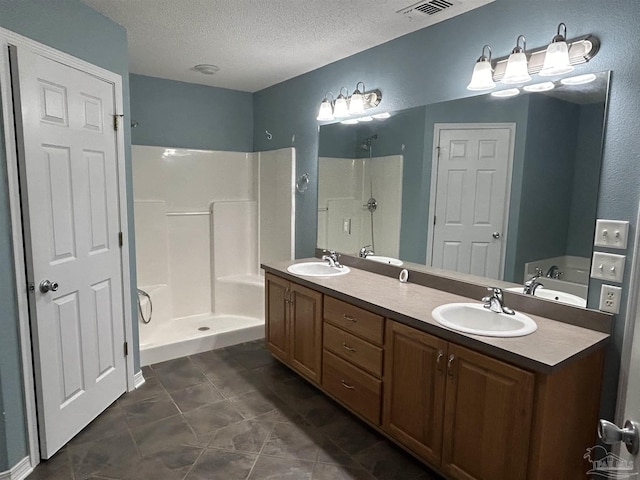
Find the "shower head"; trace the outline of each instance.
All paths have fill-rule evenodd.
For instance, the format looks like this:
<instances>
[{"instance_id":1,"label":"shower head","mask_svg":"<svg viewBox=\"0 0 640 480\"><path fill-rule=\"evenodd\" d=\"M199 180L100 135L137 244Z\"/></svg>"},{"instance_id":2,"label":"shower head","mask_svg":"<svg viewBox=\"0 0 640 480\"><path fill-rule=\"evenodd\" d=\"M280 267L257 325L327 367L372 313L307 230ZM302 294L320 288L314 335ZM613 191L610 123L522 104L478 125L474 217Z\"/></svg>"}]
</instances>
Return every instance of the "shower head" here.
<instances>
[{"instance_id":1,"label":"shower head","mask_svg":"<svg viewBox=\"0 0 640 480\"><path fill-rule=\"evenodd\" d=\"M360 145L360 147L364 150L369 150L371 147L372 141L378 139L378 134L375 134L371 136L363 140L363 141Z\"/></svg>"}]
</instances>

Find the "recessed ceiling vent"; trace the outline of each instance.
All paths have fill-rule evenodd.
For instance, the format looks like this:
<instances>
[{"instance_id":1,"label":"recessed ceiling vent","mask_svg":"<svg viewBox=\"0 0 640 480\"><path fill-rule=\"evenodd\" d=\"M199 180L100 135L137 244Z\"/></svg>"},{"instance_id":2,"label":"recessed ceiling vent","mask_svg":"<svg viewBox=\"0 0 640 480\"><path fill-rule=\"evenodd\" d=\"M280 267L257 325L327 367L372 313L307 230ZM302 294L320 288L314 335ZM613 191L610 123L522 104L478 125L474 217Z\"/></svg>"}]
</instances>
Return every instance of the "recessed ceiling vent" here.
<instances>
[{"instance_id":1,"label":"recessed ceiling vent","mask_svg":"<svg viewBox=\"0 0 640 480\"><path fill-rule=\"evenodd\" d=\"M422 1L399 10L398 13L405 15L415 14L419 13L430 16L438 14L455 5L460 4L460 2L453 0L431 0L429 1Z\"/></svg>"}]
</instances>

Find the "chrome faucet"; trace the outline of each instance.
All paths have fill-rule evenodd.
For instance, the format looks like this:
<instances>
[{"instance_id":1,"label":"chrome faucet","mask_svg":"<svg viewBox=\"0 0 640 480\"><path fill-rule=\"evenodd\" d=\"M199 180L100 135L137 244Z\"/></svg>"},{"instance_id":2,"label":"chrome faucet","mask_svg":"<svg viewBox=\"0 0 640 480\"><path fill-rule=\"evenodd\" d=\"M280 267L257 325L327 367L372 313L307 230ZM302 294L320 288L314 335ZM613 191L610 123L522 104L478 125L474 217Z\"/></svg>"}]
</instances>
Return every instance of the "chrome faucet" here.
<instances>
[{"instance_id":1,"label":"chrome faucet","mask_svg":"<svg viewBox=\"0 0 640 480\"><path fill-rule=\"evenodd\" d=\"M496 313L502 313L510 315L514 315L516 313L511 309L504 305L503 293L501 289L497 288L489 287L488 290L492 294L481 298L484 303L484 307Z\"/></svg>"},{"instance_id":2,"label":"chrome faucet","mask_svg":"<svg viewBox=\"0 0 640 480\"><path fill-rule=\"evenodd\" d=\"M545 276L549 278L559 279L562 274L563 273L559 271L559 267L556 265L552 265L548 270Z\"/></svg>"},{"instance_id":3,"label":"chrome faucet","mask_svg":"<svg viewBox=\"0 0 640 480\"><path fill-rule=\"evenodd\" d=\"M542 270L536 267L536 274L532 276L529 280L525 281L524 284L523 293L527 295L535 295L535 291L539 286L544 286L542 283L538 282L538 278L542 277Z\"/></svg>"},{"instance_id":4,"label":"chrome faucet","mask_svg":"<svg viewBox=\"0 0 640 480\"><path fill-rule=\"evenodd\" d=\"M339 261L339 256L335 251L331 250L328 251L325 251L326 254L322 256L322 260L327 261L331 267L343 268Z\"/></svg>"},{"instance_id":5,"label":"chrome faucet","mask_svg":"<svg viewBox=\"0 0 640 480\"><path fill-rule=\"evenodd\" d=\"M365 258L371 255L373 255L376 253L369 247L372 247L372 245L365 245L360 249L359 253L359 257L364 258Z\"/></svg>"}]
</instances>

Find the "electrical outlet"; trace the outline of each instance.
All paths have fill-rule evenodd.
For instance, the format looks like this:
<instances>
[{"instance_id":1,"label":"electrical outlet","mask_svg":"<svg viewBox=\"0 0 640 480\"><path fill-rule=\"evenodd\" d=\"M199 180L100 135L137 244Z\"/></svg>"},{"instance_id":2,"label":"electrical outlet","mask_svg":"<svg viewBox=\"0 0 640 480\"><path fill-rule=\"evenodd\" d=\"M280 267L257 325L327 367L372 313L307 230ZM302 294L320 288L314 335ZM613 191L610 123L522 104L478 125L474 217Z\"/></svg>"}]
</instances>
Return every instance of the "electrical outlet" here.
<instances>
[{"instance_id":1,"label":"electrical outlet","mask_svg":"<svg viewBox=\"0 0 640 480\"><path fill-rule=\"evenodd\" d=\"M622 283L626 256L601 252L594 252L593 254L591 270L591 277L611 282Z\"/></svg>"},{"instance_id":2,"label":"electrical outlet","mask_svg":"<svg viewBox=\"0 0 640 480\"><path fill-rule=\"evenodd\" d=\"M625 221L619 221L598 219L596 223L596 229L594 241L594 246L622 249L626 249L628 236L629 222Z\"/></svg>"},{"instance_id":3,"label":"electrical outlet","mask_svg":"<svg viewBox=\"0 0 640 480\"><path fill-rule=\"evenodd\" d=\"M622 291L621 287L603 284L601 288L601 293L600 297L599 310L615 314L619 314L621 298Z\"/></svg>"}]
</instances>

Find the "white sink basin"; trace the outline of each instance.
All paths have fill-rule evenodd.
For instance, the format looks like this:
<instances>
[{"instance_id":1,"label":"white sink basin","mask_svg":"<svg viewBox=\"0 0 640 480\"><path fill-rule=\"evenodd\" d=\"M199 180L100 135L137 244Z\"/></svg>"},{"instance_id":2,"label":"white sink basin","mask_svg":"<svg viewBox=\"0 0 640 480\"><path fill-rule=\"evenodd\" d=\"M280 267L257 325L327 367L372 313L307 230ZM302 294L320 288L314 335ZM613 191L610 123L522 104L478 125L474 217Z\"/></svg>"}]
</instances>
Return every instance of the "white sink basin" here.
<instances>
[{"instance_id":1,"label":"white sink basin","mask_svg":"<svg viewBox=\"0 0 640 480\"><path fill-rule=\"evenodd\" d=\"M350 272L350 268L346 266L338 267L332 267L326 262L305 262L291 265L287 269L288 272L298 275L307 276L337 276L346 274Z\"/></svg>"},{"instance_id":2,"label":"white sink basin","mask_svg":"<svg viewBox=\"0 0 640 480\"><path fill-rule=\"evenodd\" d=\"M579 296L556 290L550 289L540 286L535 291L534 296L536 297L553 300L567 304L582 307L586 307L587 301ZM512 287L505 290L519 293L523 293L523 287Z\"/></svg>"},{"instance_id":3,"label":"white sink basin","mask_svg":"<svg viewBox=\"0 0 640 480\"><path fill-rule=\"evenodd\" d=\"M494 312L484 308L483 304L471 303L452 303L439 306L432 311L432 317L439 323L451 329L467 333L484 336L503 337L513 337L531 334L537 329L537 325L530 317L518 312L513 315Z\"/></svg>"},{"instance_id":4,"label":"white sink basin","mask_svg":"<svg viewBox=\"0 0 640 480\"><path fill-rule=\"evenodd\" d=\"M375 255L370 255L366 257L366 259L374 261L381 263L390 264L390 265L399 266L403 265L403 262L401 260L391 257Z\"/></svg>"}]
</instances>

